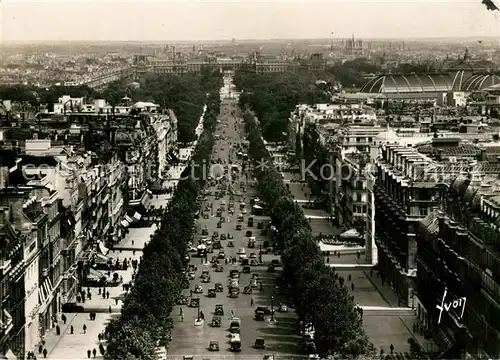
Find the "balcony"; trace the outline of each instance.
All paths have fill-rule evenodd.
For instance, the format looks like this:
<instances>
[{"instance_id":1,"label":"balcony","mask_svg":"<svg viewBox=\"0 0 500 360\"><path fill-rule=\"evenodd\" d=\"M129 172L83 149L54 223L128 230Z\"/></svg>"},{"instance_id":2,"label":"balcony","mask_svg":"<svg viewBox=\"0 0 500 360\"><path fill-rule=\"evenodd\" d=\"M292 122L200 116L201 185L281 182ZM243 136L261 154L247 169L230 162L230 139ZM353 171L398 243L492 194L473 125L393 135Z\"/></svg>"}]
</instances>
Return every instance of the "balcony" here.
<instances>
[{"instance_id":1,"label":"balcony","mask_svg":"<svg viewBox=\"0 0 500 360\"><path fill-rule=\"evenodd\" d=\"M11 269L11 265L12 263L10 259L6 260L3 259L3 256L1 260L0 258L0 274L1 276L5 276L9 271Z\"/></svg>"}]
</instances>

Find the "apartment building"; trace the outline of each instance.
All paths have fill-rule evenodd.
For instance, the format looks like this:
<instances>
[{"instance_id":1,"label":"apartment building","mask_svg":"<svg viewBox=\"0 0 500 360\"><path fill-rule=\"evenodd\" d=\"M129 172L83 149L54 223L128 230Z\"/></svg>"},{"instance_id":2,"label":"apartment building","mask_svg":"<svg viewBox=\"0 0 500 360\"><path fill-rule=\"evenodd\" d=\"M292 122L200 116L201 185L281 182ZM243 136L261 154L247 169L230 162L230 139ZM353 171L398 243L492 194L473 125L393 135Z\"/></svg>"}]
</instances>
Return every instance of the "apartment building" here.
<instances>
[{"instance_id":1,"label":"apartment building","mask_svg":"<svg viewBox=\"0 0 500 360\"><path fill-rule=\"evenodd\" d=\"M475 165L467 168L449 184L442 200L440 209L428 214L420 223L418 235L418 262L416 306L421 323L428 334L432 335L443 351L442 358L457 358L469 355L476 358L497 358L500 354L500 268L499 243L500 190L498 186L500 171L498 163L479 162ZM462 299L463 306L457 306L441 312L435 307L442 302L446 292L444 303L451 303Z\"/></svg>"},{"instance_id":2,"label":"apartment building","mask_svg":"<svg viewBox=\"0 0 500 360\"><path fill-rule=\"evenodd\" d=\"M174 113L154 114L144 112L134 115L109 116L97 114L69 112L61 119L43 118L37 121L37 131L4 133L4 139L18 146L3 146L0 150L0 300L0 354L8 354L23 358L38 345L45 333L54 326L61 313L62 305L73 300L77 292L86 287L96 275L95 263L108 261L107 250L125 235L129 226L148 214L151 198L148 186L166 170L177 155L177 122Z\"/></svg>"},{"instance_id":3,"label":"apartment building","mask_svg":"<svg viewBox=\"0 0 500 360\"><path fill-rule=\"evenodd\" d=\"M389 144L382 147L380 157L375 161L376 179L374 188L375 204L376 243L378 250L379 269L383 275L395 288L401 299L411 304L416 284L416 270L417 234L420 220L424 218L436 207L440 205L445 185L453 176L457 176L463 168L459 166L438 164L428 157L418 152L414 149L395 144Z\"/></svg>"}]
</instances>

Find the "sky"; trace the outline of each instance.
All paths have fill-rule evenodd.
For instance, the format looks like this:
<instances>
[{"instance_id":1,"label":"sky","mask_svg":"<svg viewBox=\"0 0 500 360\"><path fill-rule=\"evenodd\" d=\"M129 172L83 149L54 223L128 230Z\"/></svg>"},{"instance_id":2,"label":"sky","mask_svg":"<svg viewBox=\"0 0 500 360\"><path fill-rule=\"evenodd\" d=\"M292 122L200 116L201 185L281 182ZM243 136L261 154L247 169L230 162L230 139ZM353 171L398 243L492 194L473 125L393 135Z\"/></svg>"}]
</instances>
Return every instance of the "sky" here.
<instances>
[{"instance_id":1,"label":"sky","mask_svg":"<svg viewBox=\"0 0 500 360\"><path fill-rule=\"evenodd\" d=\"M500 36L500 13L488 11L480 0L315 0L249 0L245 1L169 0L110 0L50 1L0 0L0 40L5 41L59 41L63 40L126 41L158 41L256 39L328 38L333 37L350 37L353 33L360 38L418 38L437 37Z\"/></svg>"}]
</instances>

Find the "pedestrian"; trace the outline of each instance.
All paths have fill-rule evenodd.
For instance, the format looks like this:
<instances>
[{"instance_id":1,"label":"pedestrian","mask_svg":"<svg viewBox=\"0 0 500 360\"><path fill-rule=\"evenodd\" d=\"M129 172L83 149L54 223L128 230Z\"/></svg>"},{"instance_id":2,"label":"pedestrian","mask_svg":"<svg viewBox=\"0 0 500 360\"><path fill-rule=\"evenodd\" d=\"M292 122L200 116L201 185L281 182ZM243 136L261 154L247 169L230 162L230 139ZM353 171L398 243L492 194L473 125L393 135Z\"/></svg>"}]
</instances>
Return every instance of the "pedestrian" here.
<instances>
[{"instance_id":1,"label":"pedestrian","mask_svg":"<svg viewBox=\"0 0 500 360\"><path fill-rule=\"evenodd\" d=\"M74 334L74 328L72 324L70 327L70 334Z\"/></svg>"},{"instance_id":2,"label":"pedestrian","mask_svg":"<svg viewBox=\"0 0 500 360\"><path fill-rule=\"evenodd\" d=\"M118 305L118 298L115 298L115 304Z\"/></svg>"},{"instance_id":3,"label":"pedestrian","mask_svg":"<svg viewBox=\"0 0 500 360\"><path fill-rule=\"evenodd\" d=\"M352 278L350 273L348 276L348 281L351 281Z\"/></svg>"},{"instance_id":4,"label":"pedestrian","mask_svg":"<svg viewBox=\"0 0 500 360\"><path fill-rule=\"evenodd\" d=\"M99 286L98 291L98 295L101 295L101 289Z\"/></svg>"},{"instance_id":5,"label":"pedestrian","mask_svg":"<svg viewBox=\"0 0 500 360\"><path fill-rule=\"evenodd\" d=\"M65 315L66 314L62 314L61 318L63 322L63 324L66 324L67 319Z\"/></svg>"},{"instance_id":6,"label":"pedestrian","mask_svg":"<svg viewBox=\"0 0 500 360\"><path fill-rule=\"evenodd\" d=\"M99 344L99 350L101 355L104 355L105 351L104 350L104 346L101 344Z\"/></svg>"},{"instance_id":7,"label":"pedestrian","mask_svg":"<svg viewBox=\"0 0 500 360\"><path fill-rule=\"evenodd\" d=\"M44 349L43 350L43 355L45 359L47 356L47 354L48 352L46 348Z\"/></svg>"},{"instance_id":8,"label":"pedestrian","mask_svg":"<svg viewBox=\"0 0 500 360\"><path fill-rule=\"evenodd\" d=\"M41 354L43 350L43 346L40 344L38 348L38 352Z\"/></svg>"},{"instance_id":9,"label":"pedestrian","mask_svg":"<svg viewBox=\"0 0 500 360\"><path fill-rule=\"evenodd\" d=\"M250 303L251 306L254 306L254 300L252 296Z\"/></svg>"},{"instance_id":10,"label":"pedestrian","mask_svg":"<svg viewBox=\"0 0 500 360\"><path fill-rule=\"evenodd\" d=\"M86 333L87 327L84 323L83 327L83 331L85 335Z\"/></svg>"},{"instance_id":11,"label":"pedestrian","mask_svg":"<svg viewBox=\"0 0 500 360\"><path fill-rule=\"evenodd\" d=\"M90 292L86 295L88 295L88 299L91 300L92 296L92 295Z\"/></svg>"},{"instance_id":12,"label":"pedestrian","mask_svg":"<svg viewBox=\"0 0 500 360\"><path fill-rule=\"evenodd\" d=\"M61 330L59 325L57 325L56 328L56 334L59 335L61 334Z\"/></svg>"},{"instance_id":13,"label":"pedestrian","mask_svg":"<svg viewBox=\"0 0 500 360\"><path fill-rule=\"evenodd\" d=\"M110 305L108 309L110 314L111 312L112 314L112 309Z\"/></svg>"},{"instance_id":14,"label":"pedestrian","mask_svg":"<svg viewBox=\"0 0 500 360\"><path fill-rule=\"evenodd\" d=\"M354 283L351 283L351 288L353 292L355 287L354 284Z\"/></svg>"},{"instance_id":15,"label":"pedestrian","mask_svg":"<svg viewBox=\"0 0 500 360\"><path fill-rule=\"evenodd\" d=\"M91 358L91 350L87 350L87 354L88 358Z\"/></svg>"},{"instance_id":16,"label":"pedestrian","mask_svg":"<svg viewBox=\"0 0 500 360\"><path fill-rule=\"evenodd\" d=\"M81 296L79 295L76 296L77 303L80 303L81 301Z\"/></svg>"},{"instance_id":17,"label":"pedestrian","mask_svg":"<svg viewBox=\"0 0 500 360\"><path fill-rule=\"evenodd\" d=\"M102 339L101 333L99 333L98 336L98 341L101 341Z\"/></svg>"},{"instance_id":18,"label":"pedestrian","mask_svg":"<svg viewBox=\"0 0 500 360\"><path fill-rule=\"evenodd\" d=\"M97 353L97 350L94 348L92 352L93 353L93 357L95 358Z\"/></svg>"},{"instance_id":19,"label":"pedestrian","mask_svg":"<svg viewBox=\"0 0 500 360\"><path fill-rule=\"evenodd\" d=\"M108 290L106 293L107 300L108 299L109 299L110 294Z\"/></svg>"},{"instance_id":20,"label":"pedestrian","mask_svg":"<svg viewBox=\"0 0 500 360\"><path fill-rule=\"evenodd\" d=\"M89 314L89 318L92 322L93 318L93 312L90 312Z\"/></svg>"},{"instance_id":21,"label":"pedestrian","mask_svg":"<svg viewBox=\"0 0 500 360\"><path fill-rule=\"evenodd\" d=\"M394 351L394 345L392 344L390 345L390 349L391 355L392 355Z\"/></svg>"}]
</instances>

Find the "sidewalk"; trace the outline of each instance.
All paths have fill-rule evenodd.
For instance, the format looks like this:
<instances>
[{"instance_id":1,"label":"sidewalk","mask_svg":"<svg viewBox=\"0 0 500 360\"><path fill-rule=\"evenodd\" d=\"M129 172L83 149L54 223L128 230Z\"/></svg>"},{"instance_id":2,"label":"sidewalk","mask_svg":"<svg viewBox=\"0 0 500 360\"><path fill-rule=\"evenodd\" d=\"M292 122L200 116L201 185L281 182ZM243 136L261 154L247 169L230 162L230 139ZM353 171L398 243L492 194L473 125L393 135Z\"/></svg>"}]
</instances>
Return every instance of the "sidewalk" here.
<instances>
[{"instance_id":1,"label":"sidewalk","mask_svg":"<svg viewBox=\"0 0 500 360\"><path fill-rule=\"evenodd\" d=\"M89 288L92 295L90 301L87 297L85 303L78 303L85 308L86 313L66 313L67 323L65 324L59 319L58 323L61 329L61 335L57 335L55 328L51 329L44 338L48 354L47 359L59 360L87 359L87 350L97 349L96 359L103 359L99 352L98 334L103 332L110 319L120 316L122 302L126 293L121 284L118 286L105 288L110 294L109 298L103 299L99 292L99 288ZM142 254L142 250L156 229L156 225L146 228L131 228L129 233L117 246L127 247L137 249L132 251L116 249L109 250L108 255L114 262L117 258L121 262L126 258L130 260L139 260ZM131 281L134 267L130 266L125 270L110 271L111 276L116 273L123 278L123 284ZM90 321L89 314L90 310L96 312L96 320ZM35 348L35 353L39 359L43 358L43 354L38 354L38 348ZM84 323L87 327L86 334L82 333ZM72 324L74 329L74 334L69 333ZM112 313L108 313L110 306ZM106 276L108 272L102 271ZM100 342L105 346L105 341Z\"/></svg>"}]
</instances>

